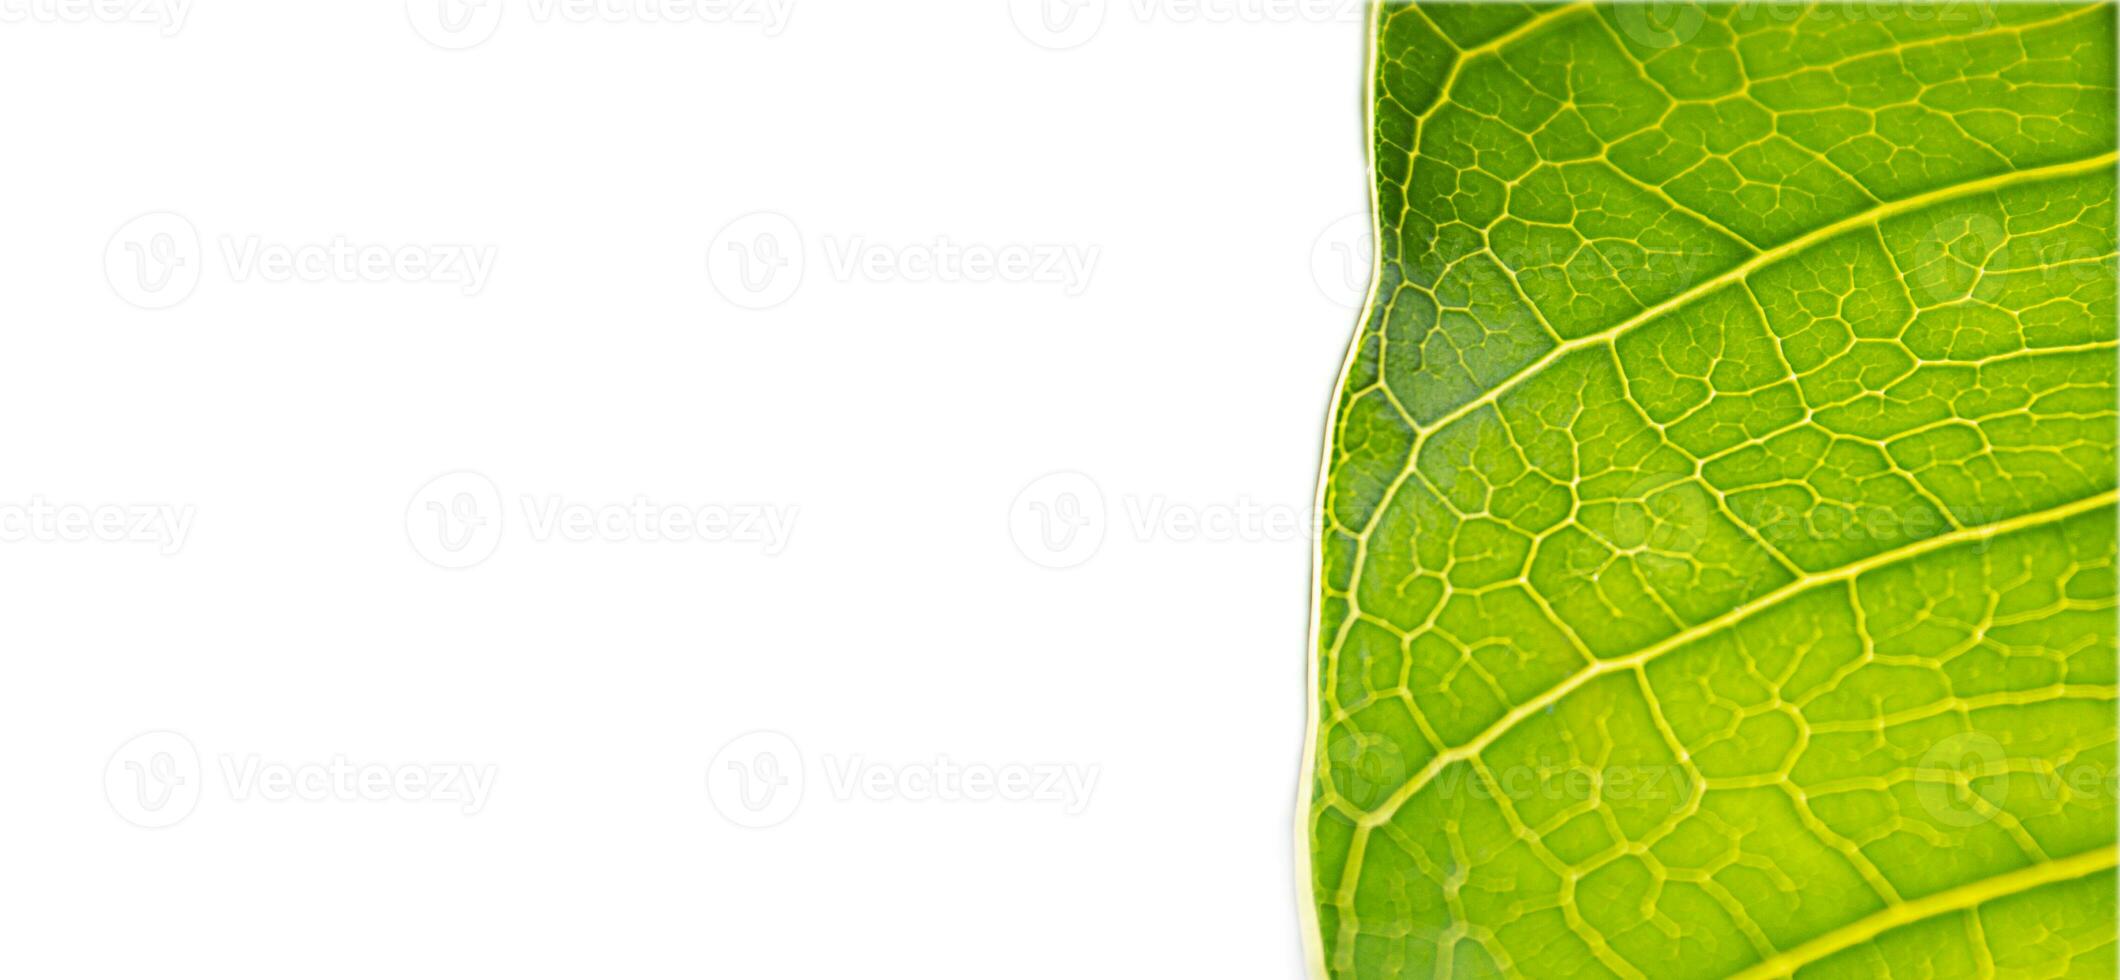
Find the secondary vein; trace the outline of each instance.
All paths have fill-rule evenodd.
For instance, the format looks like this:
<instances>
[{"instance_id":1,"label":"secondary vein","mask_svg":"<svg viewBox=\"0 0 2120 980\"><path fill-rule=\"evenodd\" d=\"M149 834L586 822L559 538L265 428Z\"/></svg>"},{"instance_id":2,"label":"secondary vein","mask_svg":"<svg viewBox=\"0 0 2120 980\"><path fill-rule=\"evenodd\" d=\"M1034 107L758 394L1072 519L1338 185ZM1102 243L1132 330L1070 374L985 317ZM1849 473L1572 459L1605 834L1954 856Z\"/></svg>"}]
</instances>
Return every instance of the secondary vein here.
<instances>
[{"instance_id":1,"label":"secondary vein","mask_svg":"<svg viewBox=\"0 0 2120 980\"><path fill-rule=\"evenodd\" d=\"M1989 539L2120 504L2120 492L2109 491L2081 500L1997 522L1947 533L1895 548L1833 570L1799 578L1779 588L1626 656L1600 661L1511 710L1471 740L1439 753L1380 806L1362 816L1358 823L1366 828L1383 825L1447 765L1477 755L1525 719L1550 707L1589 682L1605 675L1644 665L1663 654L1737 624L1754 615L1819 586L1850 580L1873 570L1936 551Z\"/></svg>"},{"instance_id":2,"label":"secondary vein","mask_svg":"<svg viewBox=\"0 0 2120 980\"><path fill-rule=\"evenodd\" d=\"M1610 328L1560 343L1546 354L1421 429L1408 462L1411 467L1428 436L1495 402L1504 394L1571 353L1611 341L1644 324L1723 287L1741 281L1763 267L1842 234L1870 227L1890 218L1949 200L1969 197L2017 184L2075 175L2112 167L2120 157L2120 152L2109 151L2090 158L2002 174L1940 188L1871 208L1760 252L1732 268L1645 309Z\"/></svg>"},{"instance_id":3,"label":"secondary vein","mask_svg":"<svg viewBox=\"0 0 2120 980\"><path fill-rule=\"evenodd\" d=\"M2072 880L2115 867L2116 847L2110 846L2004 873L1886 908L1824 934L1734 975L1731 980L1763 980L1791 976L1796 969L1873 938L1895 927L1944 914L1966 910L1994 900L2050 884Z\"/></svg>"}]
</instances>

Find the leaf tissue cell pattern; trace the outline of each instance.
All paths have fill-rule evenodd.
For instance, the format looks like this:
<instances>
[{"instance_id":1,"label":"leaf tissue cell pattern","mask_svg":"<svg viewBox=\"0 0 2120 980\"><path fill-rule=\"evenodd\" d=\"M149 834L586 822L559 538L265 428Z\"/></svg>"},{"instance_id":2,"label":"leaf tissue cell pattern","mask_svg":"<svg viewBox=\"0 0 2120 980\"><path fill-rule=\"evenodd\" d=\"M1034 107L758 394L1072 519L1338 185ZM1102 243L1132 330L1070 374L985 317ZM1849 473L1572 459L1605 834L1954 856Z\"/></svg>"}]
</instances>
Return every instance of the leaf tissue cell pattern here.
<instances>
[{"instance_id":1,"label":"leaf tissue cell pattern","mask_svg":"<svg viewBox=\"0 0 2120 980\"><path fill-rule=\"evenodd\" d=\"M2113 977L2115 969L2115 22L2111 5L1861 3L1851 6L1391 4L1374 8L1369 82L1378 273L1336 400L1325 462L1315 621L1315 717L1302 816L1308 952L1321 977Z\"/></svg>"}]
</instances>

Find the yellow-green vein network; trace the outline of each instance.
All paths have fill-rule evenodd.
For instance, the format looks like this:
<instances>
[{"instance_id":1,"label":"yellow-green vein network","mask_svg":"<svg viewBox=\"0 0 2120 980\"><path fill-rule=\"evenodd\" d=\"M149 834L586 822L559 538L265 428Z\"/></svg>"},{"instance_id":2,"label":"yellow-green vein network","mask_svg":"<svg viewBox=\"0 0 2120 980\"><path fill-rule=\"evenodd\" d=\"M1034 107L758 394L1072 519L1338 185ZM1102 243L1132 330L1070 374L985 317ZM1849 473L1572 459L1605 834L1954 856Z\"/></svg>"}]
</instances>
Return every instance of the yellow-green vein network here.
<instances>
[{"instance_id":1,"label":"yellow-green vein network","mask_svg":"<svg viewBox=\"0 0 2120 980\"><path fill-rule=\"evenodd\" d=\"M1316 730L1303 812L1312 968L1336 977L2112 977L2115 972L2115 21L2112 5L1638 5L1390 4L1374 11L1370 96L1379 268L1333 411L1325 467L1316 618Z\"/></svg>"}]
</instances>

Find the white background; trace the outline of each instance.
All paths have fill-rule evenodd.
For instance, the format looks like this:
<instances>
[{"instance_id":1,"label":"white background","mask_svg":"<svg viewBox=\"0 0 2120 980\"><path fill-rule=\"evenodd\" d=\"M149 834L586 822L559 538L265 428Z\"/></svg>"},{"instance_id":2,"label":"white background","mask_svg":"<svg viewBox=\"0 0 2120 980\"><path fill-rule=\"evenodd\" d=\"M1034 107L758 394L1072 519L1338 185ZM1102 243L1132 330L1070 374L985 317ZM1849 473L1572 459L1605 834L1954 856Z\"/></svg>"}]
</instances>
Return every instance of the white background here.
<instances>
[{"instance_id":1,"label":"white background","mask_svg":"<svg viewBox=\"0 0 2120 980\"><path fill-rule=\"evenodd\" d=\"M418 4L197 1L174 29L53 0L4 0L0 328L0 589L8 627L0 667L1 974L16 976L1292 977L1300 974L1292 824L1305 701L1311 506L1323 419L1355 313L1331 271L1366 204L1361 132L1362 24L1353 4L1085 2L1064 34L1042 37L1022 2L794 2L782 23L645 22L633 5L579 24L511 0L490 38L453 52L422 37ZM228 769L334 763L393 773L467 765L496 777L479 809L412 794L288 799L231 783ZM784 542L729 531L659 542L625 522L584 542L537 530L524 512L634 502L794 518ZM284 282L242 256L343 242L397 258L439 245L492 250L480 287L391 271L374 283L327 269ZM908 799L917 783L847 795L831 773L927 771L949 764L1095 778L1087 799ZM921 260L940 239L959 247L1095 258L1088 281L935 281ZM796 746L768 828L740 827L726 787L759 746ZM765 226L729 223L760 211L786 218L770 308L725 271ZM441 556L447 569L425 559L459 504L485 507ZM83 529L80 519L188 514L190 523ZM841 273L833 257L880 246L878 275ZM429 481L467 471L490 498Z\"/></svg>"}]
</instances>

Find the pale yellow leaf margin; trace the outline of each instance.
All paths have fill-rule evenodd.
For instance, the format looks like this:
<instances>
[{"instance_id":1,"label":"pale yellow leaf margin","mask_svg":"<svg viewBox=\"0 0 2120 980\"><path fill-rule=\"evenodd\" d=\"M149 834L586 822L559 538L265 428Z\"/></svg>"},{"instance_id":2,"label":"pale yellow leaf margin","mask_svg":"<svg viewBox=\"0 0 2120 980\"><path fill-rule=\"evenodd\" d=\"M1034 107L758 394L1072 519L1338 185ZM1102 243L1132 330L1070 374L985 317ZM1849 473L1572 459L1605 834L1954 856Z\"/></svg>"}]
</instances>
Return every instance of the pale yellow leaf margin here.
<instances>
[{"instance_id":1,"label":"pale yellow leaf margin","mask_svg":"<svg viewBox=\"0 0 2120 980\"><path fill-rule=\"evenodd\" d=\"M1324 537L1321 530L1312 541L1311 612L1306 650L1307 661L1306 723L1294 822L1296 881L1304 960L1312 978L1328 980L1331 976L1325 960L1312 865L1311 812L1314 802L1318 734L1321 721L1321 660L1320 649L1324 582ZM1381 39L1382 12L1387 3L1372 0L1366 29L1362 124L1373 245L1370 281L1364 303L1328 403L1312 527L1323 529L1339 402L1360 351L1378 300L1382 252L1381 208L1377 188L1376 131L1375 112Z\"/></svg>"}]
</instances>

